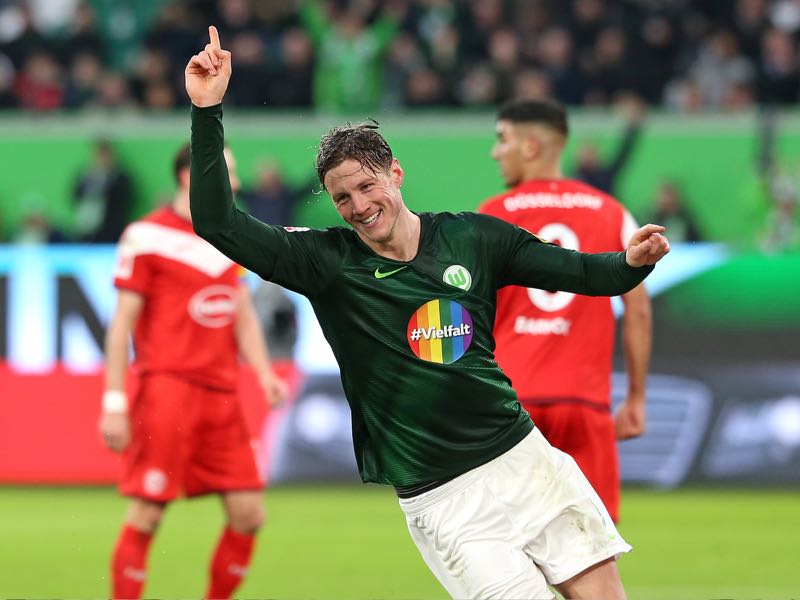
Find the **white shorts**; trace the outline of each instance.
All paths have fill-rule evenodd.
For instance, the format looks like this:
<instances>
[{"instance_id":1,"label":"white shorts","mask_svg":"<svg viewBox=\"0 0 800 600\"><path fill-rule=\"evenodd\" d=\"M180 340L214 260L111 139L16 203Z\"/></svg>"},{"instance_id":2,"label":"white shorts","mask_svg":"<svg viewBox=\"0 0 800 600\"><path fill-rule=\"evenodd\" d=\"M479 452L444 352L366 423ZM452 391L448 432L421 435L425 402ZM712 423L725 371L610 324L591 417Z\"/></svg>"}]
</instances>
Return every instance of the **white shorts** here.
<instances>
[{"instance_id":1,"label":"white shorts","mask_svg":"<svg viewBox=\"0 0 800 600\"><path fill-rule=\"evenodd\" d=\"M428 566L450 595L455 598L554 598L549 586L563 582L597 563L630 551L631 547L622 539L599 498L571 457L551 446L535 428L517 445L499 457L419 496L398 500L406 516L409 532Z\"/></svg>"}]
</instances>

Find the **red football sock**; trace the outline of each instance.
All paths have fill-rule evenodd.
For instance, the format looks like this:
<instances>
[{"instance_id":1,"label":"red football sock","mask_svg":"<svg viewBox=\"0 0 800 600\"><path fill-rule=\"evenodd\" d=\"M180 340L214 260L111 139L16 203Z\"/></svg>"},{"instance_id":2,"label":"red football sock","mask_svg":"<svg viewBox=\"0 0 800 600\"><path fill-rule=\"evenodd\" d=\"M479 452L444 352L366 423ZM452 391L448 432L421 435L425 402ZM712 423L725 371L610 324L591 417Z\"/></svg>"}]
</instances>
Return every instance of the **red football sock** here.
<instances>
[{"instance_id":1,"label":"red football sock","mask_svg":"<svg viewBox=\"0 0 800 600\"><path fill-rule=\"evenodd\" d=\"M254 546L255 538L254 534L246 534L237 532L227 526L219 541L210 566L210 583L205 598L217 600L230 598L247 573Z\"/></svg>"},{"instance_id":2,"label":"red football sock","mask_svg":"<svg viewBox=\"0 0 800 600\"><path fill-rule=\"evenodd\" d=\"M112 559L112 579L113 583L112 598L129 600L140 598L146 577L146 563L149 546L153 536L152 534L139 531L127 523L121 530Z\"/></svg>"}]
</instances>

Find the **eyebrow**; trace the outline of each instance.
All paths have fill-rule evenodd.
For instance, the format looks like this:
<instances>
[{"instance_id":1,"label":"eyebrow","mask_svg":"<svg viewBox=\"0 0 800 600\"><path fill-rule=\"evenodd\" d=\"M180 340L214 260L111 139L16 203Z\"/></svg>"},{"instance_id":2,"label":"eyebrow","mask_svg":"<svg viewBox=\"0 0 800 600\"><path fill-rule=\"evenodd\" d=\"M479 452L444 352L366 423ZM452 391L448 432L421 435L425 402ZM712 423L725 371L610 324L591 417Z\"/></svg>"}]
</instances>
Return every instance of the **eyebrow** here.
<instances>
[{"instance_id":1,"label":"eyebrow","mask_svg":"<svg viewBox=\"0 0 800 600\"><path fill-rule=\"evenodd\" d=\"M377 175L376 173L370 174L364 171L364 178L358 180L354 185L355 188L358 189L368 184L373 184L381 179ZM343 199L350 196L350 192L343 191L332 195L331 196L334 202L339 202ZM347 176L345 174L339 178Z\"/></svg>"}]
</instances>

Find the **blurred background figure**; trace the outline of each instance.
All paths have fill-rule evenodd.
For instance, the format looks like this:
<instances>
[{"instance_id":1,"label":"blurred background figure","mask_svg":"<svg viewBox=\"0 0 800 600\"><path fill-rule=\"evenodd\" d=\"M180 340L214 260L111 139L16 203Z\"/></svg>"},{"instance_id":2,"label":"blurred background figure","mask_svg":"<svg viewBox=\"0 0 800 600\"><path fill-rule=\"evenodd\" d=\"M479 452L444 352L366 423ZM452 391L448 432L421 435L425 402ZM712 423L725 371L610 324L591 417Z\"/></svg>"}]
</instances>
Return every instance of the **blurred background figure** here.
<instances>
[{"instance_id":1,"label":"blurred background figure","mask_svg":"<svg viewBox=\"0 0 800 600\"><path fill-rule=\"evenodd\" d=\"M109 140L101 139L95 142L91 164L86 170L79 174L74 188L73 201L75 212L75 231L79 241L91 243L115 243L119 238L129 218L133 194L133 184L131 178L119 161L114 148Z\"/></svg>"},{"instance_id":2,"label":"blurred background figure","mask_svg":"<svg viewBox=\"0 0 800 600\"><path fill-rule=\"evenodd\" d=\"M670 240L676 243L683 242L692 242L703 241L693 217L688 210L683 200L684 193L681 186L675 181L665 180L660 183L656 190L653 211L648 217L647 222L662 224L669 230Z\"/></svg>"},{"instance_id":3,"label":"blurred background figure","mask_svg":"<svg viewBox=\"0 0 800 600\"><path fill-rule=\"evenodd\" d=\"M37 111L50 111L60 108L64 102L64 91L65 85L63 72L54 55L42 50L28 56L25 60L12 88L21 108Z\"/></svg>"},{"instance_id":4,"label":"blurred background figure","mask_svg":"<svg viewBox=\"0 0 800 600\"><path fill-rule=\"evenodd\" d=\"M272 66L269 76L270 86L266 101L268 105L279 107L307 107L311 105L312 91L312 76L314 68L314 54L312 42L300 27L292 27L284 32L280 39L277 59Z\"/></svg>"},{"instance_id":5,"label":"blurred background figure","mask_svg":"<svg viewBox=\"0 0 800 600\"><path fill-rule=\"evenodd\" d=\"M798 180L789 174L776 172L770 174L766 183L768 198L770 202L764 233L760 243L764 252L773 253L799 249L800 245L800 234L798 223Z\"/></svg>"},{"instance_id":6,"label":"blurred background figure","mask_svg":"<svg viewBox=\"0 0 800 600\"><path fill-rule=\"evenodd\" d=\"M300 185L291 185L286 182L278 163L270 159L260 161L256 171L254 187L243 189L238 198L245 204L247 210L251 215L268 224L284 226L296 225L294 218L294 209L296 205L303 197L312 193L316 180L316 174Z\"/></svg>"},{"instance_id":7,"label":"blurred background figure","mask_svg":"<svg viewBox=\"0 0 800 600\"><path fill-rule=\"evenodd\" d=\"M271 359L277 364L276 369L289 381L293 381L297 376L294 355L298 334L297 311L295 305L284 288L269 281L259 280L252 297L254 307L270 352ZM311 174L308 180L299 185L292 185L286 182L280 166L276 160L269 158L260 160L256 168L254 187L243 189L237 196L252 216L266 223L283 226L297 225L294 214L296 205L304 196L309 195L318 183L316 173Z\"/></svg>"},{"instance_id":8,"label":"blurred background figure","mask_svg":"<svg viewBox=\"0 0 800 600\"><path fill-rule=\"evenodd\" d=\"M701 45L696 58L689 68L689 78L696 82L703 107L708 108L737 109L744 105L752 105L754 84L756 75L754 66L750 60L741 53L737 40L733 33L726 29L720 28L711 34Z\"/></svg>"},{"instance_id":9,"label":"blurred background figure","mask_svg":"<svg viewBox=\"0 0 800 600\"><path fill-rule=\"evenodd\" d=\"M762 251L769 254L798 249L800 245L800 229L797 206L800 199L800 191L796 174L785 165L781 164L777 150L779 127L779 115L774 105L769 105L760 111L758 117L758 147L756 165L760 181L760 192L766 213L766 218L759 242Z\"/></svg>"},{"instance_id":10,"label":"blurred background figure","mask_svg":"<svg viewBox=\"0 0 800 600\"><path fill-rule=\"evenodd\" d=\"M15 71L12 61L4 54L0 53L0 110L5 109L9 109L17 107L18 101L16 95L13 93L12 88L15 77Z\"/></svg>"},{"instance_id":11,"label":"blurred background figure","mask_svg":"<svg viewBox=\"0 0 800 600\"><path fill-rule=\"evenodd\" d=\"M37 203L33 202L27 204L21 226L16 232L11 241L13 244L30 245L38 245L56 243L66 243L70 241L68 237L57 227L50 222L44 209Z\"/></svg>"},{"instance_id":12,"label":"blurred background figure","mask_svg":"<svg viewBox=\"0 0 800 600\"><path fill-rule=\"evenodd\" d=\"M272 362L292 364L294 360L296 346L298 335L297 309L287 293L281 286L265 280L261 280L253 293L253 304L269 349Z\"/></svg>"},{"instance_id":13,"label":"blurred background figure","mask_svg":"<svg viewBox=\"0 0 800 600\"><path fill-rule=\"evenodd\" d=\"M790 34L773 27L764 34L761 39L761 57L759 67L758 90L758 99L760 103L770 105L774 104L785 105L796 103L800 97L800 71L795 40Z\"/></svg>"},{"instance_id":14,"label":"blurred background figure","mask_svg":"<svg viewBox=\"0 0 800 600\"><path fill-rule=\"evenodd\" d=\"M382 7L376 19L370 23L370 3L358 2L330 2L323 3L319 0L304 0L300 16L307 32L316 49L313 95L315 108L322 112L357 114L368 114L376 110L380 102L382 74L381 61L397 31L407 5L403 0L381 3Z\"/></svg>"},{"instance_id":15,"label":"blurred background figure","mask_svg":"<svg viewBox=\"0 0 800 600\"><path fill-rule=\"evenodd\" d=\"M623 115L626 123L622 139L612 157L606 161L601 157L599 148L594 143L583 143L577 151L577 163L574 169L573 177L582 181L604 192L613 195L616 181L628 162L640 137L645 111L645 104L637 98L631 96L622 107Z\"/></svg>"},{"instance_id":16,"label":"blurred background figure","mask_svg":"<svg viewBox=\"0 0 800 600\"><path fill-rule=\"evenodd\" d=\"M99 93L99 86L105 71L103 66L96 54L89 52L81 52L74 55L69 65L69 75L65 91L64 104L65 108L76 108L95 103Z\"/></svg>"}]
</instances>

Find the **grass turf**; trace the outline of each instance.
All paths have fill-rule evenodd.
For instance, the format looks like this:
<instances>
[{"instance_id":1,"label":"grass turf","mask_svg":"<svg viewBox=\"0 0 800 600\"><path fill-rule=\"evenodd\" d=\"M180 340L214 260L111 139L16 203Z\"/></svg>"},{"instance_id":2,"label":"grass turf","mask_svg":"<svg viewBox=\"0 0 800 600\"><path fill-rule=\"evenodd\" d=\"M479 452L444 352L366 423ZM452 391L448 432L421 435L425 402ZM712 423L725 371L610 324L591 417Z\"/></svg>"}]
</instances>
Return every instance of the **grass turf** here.
<instances>
[{"instance_id":1,"label":"grass turf","mask_svg":"<svg viewBox=\"0 0 800 600\"><path fill-rule=\"evenodd\" d=\"M800 597L800 553L797 545L800 521L796 491L686 490L659 493L645 490L624 491L621 532L636 549L619 563L629 597L636 600L707 599L718 598L787 600ZM237 594L242 598L443 598L447 596L430 575L405 531L404 521L391 490L373 486L359 487L299 487L271 489L266 496L269 520L261 536L248 579ZM0 598L108 598L107 564L126 505L111 488L54 488L0 487ZM222 511L215 497L179 502L170 507L152 549L146 596L160 598L202 597L206 579L206 566L222 523Z\"/></svg>"}]
</instances>

